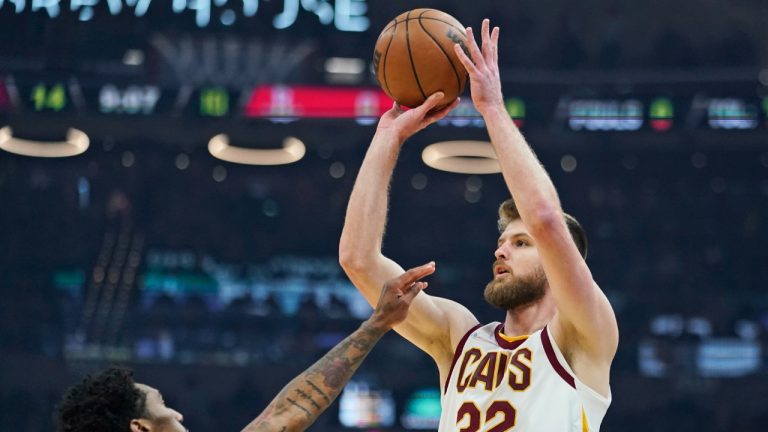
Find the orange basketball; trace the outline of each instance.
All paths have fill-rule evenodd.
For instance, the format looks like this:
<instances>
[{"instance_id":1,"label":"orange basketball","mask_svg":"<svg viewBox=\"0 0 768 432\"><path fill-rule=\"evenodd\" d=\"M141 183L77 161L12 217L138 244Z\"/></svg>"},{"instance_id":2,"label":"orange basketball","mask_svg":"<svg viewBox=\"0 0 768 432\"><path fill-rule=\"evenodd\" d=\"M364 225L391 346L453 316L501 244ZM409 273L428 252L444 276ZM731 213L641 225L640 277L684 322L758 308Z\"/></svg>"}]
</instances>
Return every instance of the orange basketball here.
<instances>
[{"instance_id":1,"label":"orange basketball","mask_svg":"<svg viewBox=\"0 0 768 432\"><path fill-rule=\"evenodd\" d=\"M413 108L421 104L431 94L442 90L445 96L440 106L448 105L463 92L468 78L466 70L456 55L453 46L458 42L467 53L465 27L457 20L450 15L438 10L421 8L403 13L390 22L380 34L375 46L373 65L377 81L385 92L401 105Z\"/></svg>"}]
</instances>

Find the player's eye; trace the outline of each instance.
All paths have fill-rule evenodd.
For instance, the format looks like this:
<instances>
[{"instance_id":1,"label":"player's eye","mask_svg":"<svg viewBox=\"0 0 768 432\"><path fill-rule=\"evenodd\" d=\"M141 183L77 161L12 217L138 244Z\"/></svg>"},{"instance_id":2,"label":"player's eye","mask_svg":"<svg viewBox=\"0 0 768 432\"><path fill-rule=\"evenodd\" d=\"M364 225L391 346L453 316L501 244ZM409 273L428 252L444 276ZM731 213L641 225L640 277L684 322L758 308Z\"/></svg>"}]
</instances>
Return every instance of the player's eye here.
<instances>
[{"instance_id":1,"label":"player's eye","mask_svg":"<svg viewBox=\"0 0 768 432\"><path fill-rule=\"evenodd\" d=\"M526 241L522 240L517 240L515 244L516 247L520 248L528 246L528 244Z\"/></svg>"}]
</instances>

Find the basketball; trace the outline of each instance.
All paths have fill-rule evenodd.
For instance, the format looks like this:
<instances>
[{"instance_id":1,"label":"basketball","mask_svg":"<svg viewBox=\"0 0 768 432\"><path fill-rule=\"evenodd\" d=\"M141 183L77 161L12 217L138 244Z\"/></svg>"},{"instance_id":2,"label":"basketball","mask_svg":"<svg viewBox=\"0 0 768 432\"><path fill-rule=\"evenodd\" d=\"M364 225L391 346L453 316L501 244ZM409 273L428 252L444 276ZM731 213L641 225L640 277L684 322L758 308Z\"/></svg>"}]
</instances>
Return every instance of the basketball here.
<instances>
[{"instance_id":1,"label":"basketball","mask_svg":"<svg viewBox=\"0 0 768 432\"><path fill-rule=\"evenodd\" d=\"M455 53L453 47L456 42L467 52L465 27L451 15L438 10L422 8L402 13L386 25L376 41L373 59L373 67L377 81L384 91L394 100L401 105L413 108L424 102L428 96L441 90L445 95L440 107L448 105L462 93L467 81L467 72Z\"/></svg>"}]
</instances>

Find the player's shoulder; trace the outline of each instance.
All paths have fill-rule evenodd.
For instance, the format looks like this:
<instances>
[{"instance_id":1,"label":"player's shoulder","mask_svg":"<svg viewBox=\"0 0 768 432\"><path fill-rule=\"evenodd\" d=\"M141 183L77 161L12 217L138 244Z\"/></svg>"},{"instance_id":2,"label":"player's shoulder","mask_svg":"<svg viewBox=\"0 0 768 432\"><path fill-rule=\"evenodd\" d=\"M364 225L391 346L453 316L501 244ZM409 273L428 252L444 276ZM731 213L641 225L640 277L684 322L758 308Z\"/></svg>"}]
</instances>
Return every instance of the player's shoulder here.
<instances>
[{"instance_id":1,"label":"player's shoulder","mask_svg":"<svg viewBox=\"0 0 768 432\"><path fill-rule=\"evenodd\" d=\"M436 306L444 311L445 324L448 328L451 340L451 346L455 349L459 341L472 329L480 325L479 321L471 311L463 305L455 301L437 297L434 297Z\"/></svg>"}]
</instances>

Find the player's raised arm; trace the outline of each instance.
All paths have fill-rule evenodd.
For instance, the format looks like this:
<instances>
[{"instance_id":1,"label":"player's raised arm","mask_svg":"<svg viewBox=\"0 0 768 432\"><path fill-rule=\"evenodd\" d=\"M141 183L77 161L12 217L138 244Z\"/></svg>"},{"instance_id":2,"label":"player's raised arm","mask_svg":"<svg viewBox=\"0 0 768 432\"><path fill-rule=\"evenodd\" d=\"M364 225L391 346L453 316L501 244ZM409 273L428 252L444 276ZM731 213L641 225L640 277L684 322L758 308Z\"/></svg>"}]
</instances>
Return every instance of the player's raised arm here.
<instances>
[{"instance_id":1,"label":"player's raised arm","mask_svg":"<svg viewBox=\"0 0 768 432\"><path fill-rule=\"evenodd\" d=\"M370 318L357 330L335 347L322 358L283 388L262 414L246 427L242 432L287 432L302 431L309 427L317 418L335 399L380 338L395 325L406 318L411 304L427 283L419 280L435 272L435 268L433 262L409 270L384 284L375 310Z\"/></svg>"},{"instance_id":2,"label":"player's raised arm","mask_svg":"<svg viewBox=\"0 0 768 432\"><path fill-rule=\"evenodd\" d=\"M485 19L481 28L482 50L477 46L471 28L467 29L470 60L458 46L454 48L470 76L472 97L474 104L485 120L490 137L501 166L505 181L517 206L521 218L536 244L548 282L557 306L557 313L551 325L553 335L563 350L575 349L586 353L591 361L611 363L618 341L618 332L614 314L607 299L594 281L590 271L575 244L567 228L557 192L548 175L505 109L503 100L498 62L498 49L499 27L489 31L489 21Z\"/></svg>"},{"instance_id":3,"label":"player's raised arm","mask_svg":"<svg viewBox=\"0 0 768 432\"><path fill-rule=\"evenodd\" d=\"M385 281L402 273L402 267L382 254L382 239L387 219L389 185L400 150L405 140L423 128L445 116L457 104L458 100L439 111L431 112L440 102L442 93L431 95L421 106L404 112L396 105L381 117L377 130L358 174L349 202L339 248L340 263L351 280L371 305L375 304ZM476 323L474 316L465 308L453 302L422 294L415 300L408 318L394 329L434 358L439 366L443 363L450 365L452 353L452 338L446 314L460 327L455 333L463 332ZM463 333L453 338L459 340Z\"/></svg>"}]
</instances>

